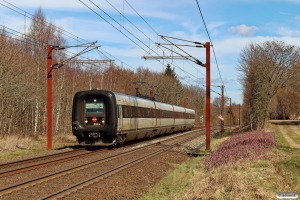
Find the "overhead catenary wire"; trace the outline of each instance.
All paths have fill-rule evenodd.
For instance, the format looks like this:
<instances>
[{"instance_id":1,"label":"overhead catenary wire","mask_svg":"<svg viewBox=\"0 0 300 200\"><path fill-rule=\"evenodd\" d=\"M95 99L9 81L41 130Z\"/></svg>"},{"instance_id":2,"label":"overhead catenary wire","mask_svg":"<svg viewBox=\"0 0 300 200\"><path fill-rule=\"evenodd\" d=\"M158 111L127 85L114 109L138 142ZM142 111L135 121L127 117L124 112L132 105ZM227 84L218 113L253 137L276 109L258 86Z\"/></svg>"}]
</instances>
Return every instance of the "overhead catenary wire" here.
<instances>
[{"instance_id":1,"label":"overhead catenary wire","mask_svg":"<svg viewBox=\"0 0 300 200\"><path fill-rule=\"evenodd\" d=\"M204 64L200 61L197 59L193 57L181 48L173 43L169 40L165 38L163 37L165 36L161 36L162 38L166 40L179 49L183 52L192 57L195 61L192 62L196 62L195 63L201 66L204 66Z\"/></svg>"},{"instance_id":2,"label":"overhead catenary wire","mask_svg":"<svg viewBox=\"0 0 300 200\"><path fill-rule=\"evenodd\" d=\"M111 7L113 7L123 18L124 19L124 18L140 32L148 39L149 39L149 51L145 53L150 53L148 52L153 51L152 48L154 47L150 48L150 41L154 44L155 42L148 36L139 28L128 19L124 14L124 10L123 10L123 14L114 6L107 0L106 0ZM135 12L136 13L140 16L145 23L158 35L158 34L148 22L146 22L146 20L131 6L126 0L126 2ZM118 24L125 29L124 25L124 21L123 22L123 26L120 25L122 24ZM108 14L101 9L105 14L109 16ZM111 16L110 18L112 19ZM116 22L115 19L114 21ZM122 8L124 9L124 7Z\"/></svg>"},{"instance_id":3,"label":"overhead catenary wire","mask_svg":"<svg viewBox=\"0 0 300 200\"><path fill-rule=\"evenodd\" d=\"M118 30L118 28L109 22L100 15L95 11L80 0L78 0L82 3L92 11L108 23L112 26L117 30ZM119 25L121 26L121 24L114 19L107 13L92 1L90 0L89 1L104 13L115 22ZM135 38L147 47L147 45L138 38L128 30L124 27L122 28L125 30ZM130 38L124 33L120 31L121 33L133 42L143 50L148 53L150 52L148 52L134 41ZM157 53L151 49L149 50L153 51L156 55ZM122 14L116 9L120 14L124 16L123 14ZM135 25L134 26L140 31ZM153 42L155 41L150 40ZM148 35L147 38L149 38ZM129 21L127 18L126 19Z\"/></svg>"},{"instance_id":4,"label":"overhead catenary wire","mask_svg":"<svg viewBox=\"0 0 300 200\"><path fill-rule=\"evenodd\" d=\"M27 35L15 30L2 25L0 25L5 32L10 34L14 36L14 37L2 34L0 35L2 35L9 38L16 40L20 42L29 44L40 48L44 48L46 51L46 48L48 44L44 42L40 41L39 41L35 38L28 35ZM81 56L81 54L76 54L72 52L68 51L66 52L73 54L72 57L76 57L73 55L77 55ZM58 49L62 49L62 47L60 46L53 46L53 48ZM7 31L6 29L13 31L13 32L11 32ZM19 34L23 35L22 36L22 37L18 35L16 35ZM15 37L21 38L19 39L13 38ZM93 43L86 43L89 44L94 44L95 42ZM72 47L73 46L69 46L67 47ZM64 50L66 47L63 47ZM16 34L13 33L14 32L15 32ZM77 46L82 46L80 45L79 45ZM84 47L86 47L85 44ZM57 54L59 54L58 52Z\"/></svg>"},{"instance_id":5,"label":"overhead catenary wire","mask_svg":"<svg viewBox=\"0 0 300 200\"><path fill-rule=\"evenodd\" d=\"M124 1L134 10L136 14L138 14L143 21L158 35L158 34L150 24L136 11L127 0Z\"/></svg>"},{"instance_id":6,"label":"overhead catenary wire","mask_svg":"<svg viewBox=\"0 0 300 200\"><path fill-rule=\"evenodd\" d=\"M104 20L116 29L118 30L119 29L103 17L97 13L97 12L87 5L80 0L78 0L93 12ZM103 12L108 16L114 21L118 24L121 25L121 24L114 19L109 15L102 9L92 1L90 0L89 0L90 2ZM145 49L138 44L132 39L122 32L120 31L122 34L138 46L145 51L146 51ZM125 28L123 27L124 31L125 30L134 37L138 40L143 44L146 46L148 46L138 38Z\"/></svg>"},{"instance_id":7,"label":"overhead catenary wire","mask_svg":"<svg viewBox=\"0 0 300 200\"><path fill-rule=\"evenodd\" d=\"M139 47L146 52L147 52L146 50L139 45L123 32L122 32L115 26L99 14L93 9L91 7L84 3L80 0L79 1L83 4L89 9L97 15L104 20L113 27L120 32L126 37L134 43ZM116 23L121 26L121 24L114 19L107 13L93 2L94 1L89 0L89 1L104 13ZM146 46L148 46L144 43L128 30L127 29L123 27L125 31L126 30L129 33L139 41ZM151 50L152 51L156 54L158 54L155 51ZM171 64L173 63L171 63L167 61L167 63ZM119 10L118 12L120 13ZM160 60L159 62L161 63ZM164 65L163 62L162 64Z\"/></svg>"},{"instance_id":8,"label":"overhead catenary wire","mask_svg":"<svg viewBox=\"0 0 300 200\"><path fill-rule=\"evenodd\" d=\"M44 23L50 25L54 27L58 30L62 32L62 34L76 41L83 42L88 42L88 41L73 34L61 28L56 26L53 24L46 21L42 21L42 22L39 21L34 19L33 16L35 16L26 11L10 3L5 0L1 0L3 1L17 9L22 11L23 12L32 16L33 17L30 17L26 15L23 17L26 17L32 20L34 20L39 23ZM8 6L1 3L0 4L3 6L15 12L20 14L21 15L25 15L20 12ZM125 64L129 67L133 69L134 69L133 67L128 64ZM100 50L98 49L96 50L100 52ZM105 54L102 55L104 55L109 59ZM121 61L124 63L126 62Z\"/></svg>"},{"instance_id":9,"label":"overhead catenary wire","mask_svg":"<svg viewBox=\"0 0 300 200\"><path fill-rule=\"evenodd\" d=\"M51 24L54 27L62 33L68 37L77 41L81 41L80 42L87 41L79 37L56 26L51 23L49 23L46 21L42 21L34 19L35 20L39 23ZM6 2L8 1L2 0L5 2L27 14L24 17L34 20L33 19L32 17L29 16L33 16L33 15L21 9L16 6L12 5L13 4ZM98 48L100 49L97 49L98 52L107 58L112 57L113 57L112 55L102 49ZM24 15L24 14L16 10L3 4L0 4L22 15ZM115 57L114 56L115 60L119 60L122 64L122 65L124 64L129 67L133 69L135 69L126 63ZM165 62L172 65L173 65L185 73L187 72L183 70L182 69L177 67L177 64L169 62ZM134 11L142 18L143 17L139 14L137 12L131 5L127 2ZM147 20L143 19L151 28L151 29L157 33L146 21ZM163 62L159 61L162 65L166 65ZM72 52L68 52L73 54L75 54ZM196 77L196 81L198 78L199 77ZM33 46L32 42L31 40L31 43ZM152 40L151 40L152 42L154 41ZM106 55L109 54L109 56ZM146 46L145 43L144 45ZM189 61L188 63L190 64ZM29 41L28 39L27 41Z\"/></svg>"},{"instance_id":10,"label":"overhead catenary wire","mask_svg":"<svg viewBox=\"0 0 300 200\"><path fill-rule=\"evenodd\" d=\"M21 38L19 39L14 38L11 36L0 34L6 37L10 38L14 40L18 40L18 41L39 47L41 47L45 49L48 44L40 41L36 41L38 40L34 38L7 27L0 25L1 26L4 28L2 29L8 29L12 31L14 31L13 32L8 32L8 31L5 30L5 32L9 33L15 36ZM68 53L73 54L72 57L76 57L78 54L65 50L65 48L66 47L60 46L54 46L54 48L59 49L59 48L64 49L64 51L67 51ZM62 63L58 63L53 65L54 68L60 68ZM15 34L13 33L14 32L19 34L26 36L25 38ZM116 71L114 72L121 76L122 76L121 72ZM80 57L82 57L86 59L89 59L87 58L80 55ZM129 78L125 78L126 80L131 81ZM84 63L86 64L90 64L91 66L91 63ZM66 60L70 60L70 57L69 59ZM67 61L63 62L66 63ZM104 69L103 67L100 68ZM30 39L30 40L28 39L29 37ZM56 50L55 53L57 53ZM101 50L100 52L102 53ZM80 46L79 44L78 46Z\"/></svg>"},{"instance_id":11,"label":"overhead catenary wire","mask_svg":"<svg viewBox=\"0 0 300 200\"><path fill-rule=\"evenodd\" d=\"M203 22L208 36L211 44L212 46L213 51L215 60L219 74L221 80L223 85L224 85L224 84L220 71L217 60L213 44L209 33L204 19L200 6L198 2L198 0L196 0L199 11ZM225 89L226 94L227 96L226 87Z\"/></svg>"},{"instance_id":12,"label":"overhead catenary wire","mask_svg":"<svg viewBox=\"0 0 300 200\"><path fill-rule=\"evenodd\" d=\"M134 41L128 36L125 33L118 29L119 28L115 26L99 14L93 9L89 6L80 0L79 1L83 4L89 9L105 21L113 27L120 32L126 37L130 40L147 53L151 54L148 52L142 47ZM92 1L90 0L89 0L92 4L100 10L111 19L117 24L121 27L122 27L122 24L121 24L114 19L107 13ZM142 43L143 45L147 47L147 45L138 38L132 33L124 27L122 28L125 30L136 39ZM153 52L156 54L157 54L156 52L151 49L149 50ZM117 11L120 13L119 14L123 15L120 12L121 11ZM172 63L168 62L166 63L170 64ZM163 62L162 64L164 65Z\"/></svg>"}]
</instances>

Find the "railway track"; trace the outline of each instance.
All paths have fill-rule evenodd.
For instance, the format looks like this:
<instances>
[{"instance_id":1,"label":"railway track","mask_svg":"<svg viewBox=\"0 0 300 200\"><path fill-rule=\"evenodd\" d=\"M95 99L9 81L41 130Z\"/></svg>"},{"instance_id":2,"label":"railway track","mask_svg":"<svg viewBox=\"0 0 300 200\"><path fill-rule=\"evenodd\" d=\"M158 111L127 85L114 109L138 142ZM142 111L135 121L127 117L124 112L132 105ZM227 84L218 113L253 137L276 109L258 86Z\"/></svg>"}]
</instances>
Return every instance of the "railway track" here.
<instances>
[{"instance_id":1,"label":"railway track","mask_svg":"<svg viewBox=\"0 0 300 200\"><path fill-rule=\"evenodd\" d=\"M45 199L58 198L66 195L70 195L71 200L76 194L80 191L84 191L79 188L88 187L92 184L109 179L108 177L113 176L116 174L120 173L126 169L137 165L142 162L145 162L149 159L171 149L176 145L181 144L194 138L199 135L199 130L195 130L194 133L185 133L181 135L172 136L172 138L154 142L150 142L146 145L140 145L118 154L100 158L96 158L92 161L50 173L24 181L23 181L0 188L0 194L1 198L41 199ZM53 165L55 161L44 162L41 167ZM84 154L73 156L74 159L81 158L88 155ZM56 161L58 162L62 162L63 158ZM99 155L99 152L91 152L93 153ZM65 158L68 160L73 159L71 158ZM5 172L9 174L13 172ZM3 171L3 176L6 174ZM38 164L34 165L38 167Z\"/></svg>"},{"instance_id":2,"label":"railway track","mask_svg":"<svg viewBox=\"0 0 300 200\"><path fill-rule=\"evenodd\" d=\"M0 164L0 178L3 177L19 173L24 172L51 165L69 161L70 160L79 159L79 158L88 156L96 154L103 153L108 151L106 148L104 149L91 152L86 151L85 148L80 148L82 149L71 151L63 152L42 156L26 159ZM198 130L202 128L203 127L199 127L194 129L194 130ZM134 144L137 142L130 142ZM168 136L163 135L166 137Z\"/></svg>"},{"instance_id":3,"label":"railway track","mask_svg":"<svg viewBox=\"0 0 300 200\"><path fill-rule=\"evenodd\" d=\"M80 149L80 150L71 151L58 153L44 156L37 157L29 159L25 159L13 162L1 164L0 167L0 178L3 177L35 169L52 165L64 162L71 160L77 159L88 156L92 155L97 154L100 152L104 152L106 150L101 150L93 152L88 152L84 149Z\"/></svg>"}]
</instances>

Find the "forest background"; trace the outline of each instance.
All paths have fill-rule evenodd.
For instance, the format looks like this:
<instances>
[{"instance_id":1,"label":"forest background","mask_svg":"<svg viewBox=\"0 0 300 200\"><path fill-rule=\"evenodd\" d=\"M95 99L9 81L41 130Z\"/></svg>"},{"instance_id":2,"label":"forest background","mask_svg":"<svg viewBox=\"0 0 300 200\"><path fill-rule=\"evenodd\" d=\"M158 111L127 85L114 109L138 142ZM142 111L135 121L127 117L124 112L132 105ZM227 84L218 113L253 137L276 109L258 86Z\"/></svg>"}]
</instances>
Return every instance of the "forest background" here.
<instances>
[{"instance_id":1,"label":"forest background","mask_svg":"<svg viewBox=\"0 0 300 200\"><path fill-rule=\"evenodd\" d=\"M41 8L36 11L26 33L19 37L12 37L6 29L0 30L0 117L0 136L12 135L37 137L41 135L46 135L47 125L47 45L68 45L61 33L63 31L52 23L47 22ZM88 64L76 63L67 63L57 70L53 70L53 134L71 134L71 117L73 96L78 91L95 89L95 88L139 96L145 98L150 98L150 86L154 87L156 101L183 106L186 98L188 108L196 110L196 125L204 125L205 107L205 90L199 85L186 85L180 82L173 69L168 64L162 72L156 72L141 66L135 71L130 70L117 65L113 62ZM272 118L288 118L295 117L300 114L298 104L292 101L299 102L300 96L298 91L294 89L283 89L279 87L271 98L273 103L267 105L267 111L263 113ZM225 96L225 109L223 113L225 124L229 124L230 114L232 118L232 124L245 123L252 123L254 115L250 114L251 106L251 92L245 89L243 101L247 100L246 106L241 105L241 119L239 119L238 105L232 102L231 111L229 105L229 98ZM220 125L220 121L217 117L221 112L221 96L211 100L211 122L212 126ZM246 79L252 76L247 74L249 63L243 61L243 55L247 55L247 48L242 53L239 68L242 73L241 81L246 89L250 87L246 84L257 79ZM69 58L69 52L63 51L53 51L53 63L61 62ZM281 100L290 96L287 103Z\"/></svg>"}]
</instances>

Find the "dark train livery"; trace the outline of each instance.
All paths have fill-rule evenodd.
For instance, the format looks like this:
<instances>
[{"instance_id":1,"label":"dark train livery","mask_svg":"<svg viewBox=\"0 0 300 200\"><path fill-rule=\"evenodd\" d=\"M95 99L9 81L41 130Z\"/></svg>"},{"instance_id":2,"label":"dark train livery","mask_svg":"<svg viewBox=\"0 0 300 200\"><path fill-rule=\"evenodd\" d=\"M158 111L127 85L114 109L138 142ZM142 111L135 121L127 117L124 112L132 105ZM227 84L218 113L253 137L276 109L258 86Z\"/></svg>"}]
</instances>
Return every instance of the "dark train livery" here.
<instances>
[{"instance_id":1,"label":"dark train livery","mask_svg":"<svg viewBox=\"0 0 300 200\"><path fill-rule=\"evenodd\" d=\"M104 90L90 90L76 93L73 100L72 119L72 127L73 133L77 138L80 145L89 145L108 146L116 144L120 144L126 141L134 140L146 137L152 137L156 135L181 131L190 130L193 128L195 121L195 111L191 109L181 107L132 96Z\"/></svg>"}]
</instances>

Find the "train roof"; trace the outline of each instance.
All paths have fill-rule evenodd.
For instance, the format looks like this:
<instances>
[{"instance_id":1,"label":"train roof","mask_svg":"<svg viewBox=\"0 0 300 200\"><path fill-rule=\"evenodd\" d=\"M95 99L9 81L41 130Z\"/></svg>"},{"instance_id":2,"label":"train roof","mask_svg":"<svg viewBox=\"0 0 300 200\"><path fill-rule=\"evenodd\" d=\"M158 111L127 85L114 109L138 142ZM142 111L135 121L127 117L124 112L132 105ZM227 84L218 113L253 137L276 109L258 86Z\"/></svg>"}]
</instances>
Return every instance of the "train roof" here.
<instances>
[{"instance_id":1,"label":"train roof","mask_svg":"<svg viewBox=\"0 0 300 200\"><path fill-rule=\"evenodd\" d=\"M195 112L193 109L181 107L181 106L174 105L161 102L160 102L153 100L139 97L126 94L115 92L110 91L106 90L101 90L95 89L93 90L80 91L77 93L83 93L81 94L88 93L97 93L97 91L102 92L109 93L113 93L116 97L117 101L121 99L122 98L124 98L122 102L123 103L129 105L133 104L130 101L132 101L134 99L138 100L138 102L142 102L148 104L150 103L153 104L155 103L156 105L163 106L172 106L176 108L177 110L180 109L187 109L185 110L191 112ZM131 100L129 101L126 102L126 100Z\"/></svg>"}]
</instances>

